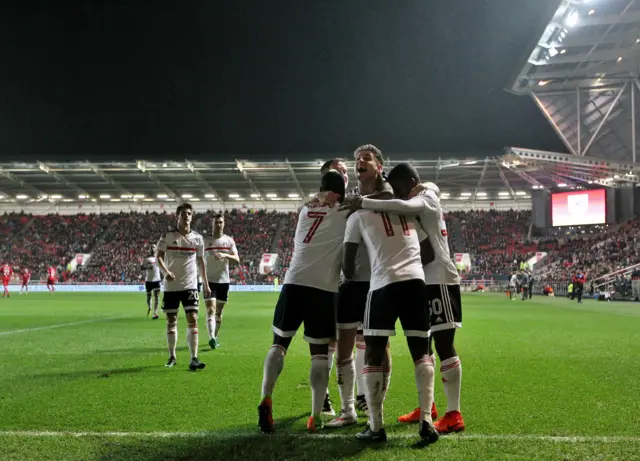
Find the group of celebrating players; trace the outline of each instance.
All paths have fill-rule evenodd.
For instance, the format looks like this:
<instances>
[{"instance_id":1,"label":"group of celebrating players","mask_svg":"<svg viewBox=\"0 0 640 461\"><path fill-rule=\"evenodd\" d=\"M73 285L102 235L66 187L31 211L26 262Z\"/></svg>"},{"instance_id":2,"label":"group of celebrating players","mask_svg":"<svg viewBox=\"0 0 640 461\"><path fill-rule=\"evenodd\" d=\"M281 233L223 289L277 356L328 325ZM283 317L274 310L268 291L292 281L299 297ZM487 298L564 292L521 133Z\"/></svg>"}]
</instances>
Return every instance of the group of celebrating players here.
<instances>
[{"instance_id":1,"label":"group of celebrating players","mask_svg":"<svg viewBox=\"0 0 640 461\"><path fill-rule=\"evenodd\" d=\"M273 342L264 361L262 389L258 412L258 426L264 434L275 431L272 396L290 344L300 326L304 324L304 338L309 344L311 358L310 377L312 411L306 427L312 433L325 426L321 417L323 413L335 416L328 393L328 381L335 357L341 408L339 415L325 425L336 429L358 423L358 412L368 415L368 423L357 438L378 443L387 440L383 419L383 404L390 384L392 356L387 338L394 335L396 320L400 320L414 364L419 407L397 419L401 422L418 422L422 444L437 442L440 434L464 430L464 422L460 412L461 363L454 346L455 330L462 325L460 278L450 255L447 232L439 197L439 188L433 183L421 183L417 171L408 163L397 164L385 177L383 154L371 144L358 147L354 152L357 187L347 193L348 178L346 166L341 159L330 160L321 168L320 192L301 209L295 234L293 255L275 309L272 328ZM162 309L167 319L168 367L176 366L177 319L180 303L185 310L187 322L187 340L191 356L189 369L195 371L206 367L198 358L198 272L202 277L210 347L219 347L218 336L229 288L229 261L240 261L233 239L224 234L224 215L215 216L212 236L206 238L191 230L193 207L186 203L178 206L178 228L161 236L153 255L145 260L148 314L151 310L151 295L155 292L154 319L157 315L160 271L164 274ZM432 342L440 359L440 371L447 402L446 414L438 420L434 401L435 359Z\"/></svg>"},{"instance_id":2,"label":"group of celebrating players","mask_svg":"<svg viewBox=\"0 0 640 461\"><path fill-rule=\"evenodd\" d=\"M396 165L385 178L383 173L384 159L380 150L372 145L362 145L354 151L358 187L347 195L347 170L340 158L327 162L323 170L319 194L301 209L295 235L294 253L275 310L273 324L273 343L265 358L261 400L258 409L258 425L262 432L270 433L275 430L272 395L289 346L299 327L304 323L304 338L309 344L311 359L310 382L312 393L312 411L307 423L308 430L314 432L324 426L321 418L332 361L330 346L337 336L336 365L341 404L340 416L327 423L327 427L343 427L357 423L355 381L364 392L364 402L358 402L358 409L367 408L368 424L356 437L369 441L387 441L383 418L383 406L391 376L391 353L387 339L395 334L395 322L400 319L414 364L419 408L399 418L401 422L419 422L419 433L425 444L435 442L440 434L464 430L464 422L460 413L461 364L454 347L455 329L461 327L460 277L450 256L446 227L439 199L439 188L433 183L422 184L415 168L405 163ZM447 413L438 421L434 400L435 355L432 350L431 335L441 362L441 373L447 400ZM357 347L355 360L353 355L354 343Z\"/></svg>"},{"instance_id":3,"label":"group of celebrating players","mask_svg":"<svg viewBox=\"0 0 640 461\"><path fill-rule=\"evenodd\" d=\"M10 264L5 263L0 270L0 278L2 279L3 287L3 293L2 298L10 298L9 285L14 274L14 271ZM29 293L29 284L31 280L32 272L27 268L22 268L19 272L18 276L21 282L20 295ZM46 285L49 292L52 295L55 291L55 285L57 274L55 267L49 267L47 270L47 280Z\"/></svg>"}]
</instances>

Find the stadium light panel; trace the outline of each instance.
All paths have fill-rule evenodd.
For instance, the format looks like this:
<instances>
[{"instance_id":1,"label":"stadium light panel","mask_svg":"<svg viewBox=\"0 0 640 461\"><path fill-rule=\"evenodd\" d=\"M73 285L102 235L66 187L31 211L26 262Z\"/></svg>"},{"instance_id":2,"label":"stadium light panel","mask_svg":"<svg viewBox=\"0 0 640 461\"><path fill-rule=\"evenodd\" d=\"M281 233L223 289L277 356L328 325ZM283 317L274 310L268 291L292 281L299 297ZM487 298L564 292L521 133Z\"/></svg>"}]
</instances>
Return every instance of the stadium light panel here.
<instances>
[{"instance_id":1,"label":"stadium light panel","mask_svg":"<svg viewBox=\"0 0 640 461\"><path fill-rule=\"evenodd\" d=\"M511 195L510 194L509 192L499 192L499 194L498 195L502 197L507 196Z\"/></svg>"},{"instance_id":2,"label":"stadium light panel","mask_svg":"<svg viewBox=\"0 0 640 461\"><path fill-rule=\"evenodd\" d=\"M65 202L72 202L75 200L68 198L66 198L61 201Z\"/></svg>"},{"instance_id":3,"label":"stadium light panel","mask_svg":"<svg viewBox=\"0 0 640 461\"><path fill-rule=\"evenodd\" d=\"M20 194L16 195L16 198L19 199L27 199L28 197L28 196L23 194Z\"/></svg>"},{"instance_id":4,"label":"stadium light panel","mask_svg":"<svg viewBox=\"0 0 640 461\"><path fill-rule=\"evenodd\" d=\"M192 198L191 201L196 202L201 200L198 198Z\"/></svg>"},{"instance_id":5,"label":"stadium light panel","mask_svg":"<svg viewBox=\"0 0 640 461\"><path fill-rule=\"evenodd\" d=\"M463 164L467 165L472 165L477 163L477 161L468 161Z\"/></svg>"},{"instance_id":6,"label":"stadium light panel","mask_svg":"<svg viewBox=\"0 0 640 461\"><path fill-rule=\"evenodd\" d=\"M254 193L253 192L250 196L252 197L250 198L259 198L260 196L260 194Z\"/></svg>"},{"instance_id":7,"label":"stadium light panel","mask_svg":"<svg viewBox=\"0 0 640 461\"><path fill-rule=\"evenodd\" d=\"M589 16L594 14L595 12L595 10L594 9L590 9L588 12L588 14Z\"/></svg>"},{"instance_id":8,"label":"stadium light panel","mask_svg":"<svg viewBox=\"0 0 640 461\"><path fill-rule=\"evenodd\" d=\"M517 191L515 194L518 196L522 196L526 195L526 192L522 191Z\"/></svg>"},{"instance_id":9,"label":"stadium light panel","mask_svg":"<svg viewBox=\"0 0 640 461\"><path fill-rule=\"evenodd\" d=\"M548 84L549 82L549 80L541 80L538 82L538 86L544 86Z\"/></svg>"},{"instance_id":10,"label":"stadium light panel","mask_svg":"<svg viewBox=\"0 0 640 461\"><path fill-rule=\"evenodd\" d=\"M157 198L162 199L167 199L168 197L168 195L166 194L157 194Z\"/></svg>"},{"instance_id":11,"label":"stadium light panel","mask_svg":"<svg viewBox=\"0 0 640 461\"><path fill-rule=\"evenodd\" d=\"M163 169L164 168L168 167L168 164L164 163L162 165Z\"/></svg>"},{"instance_id":12,"label":"stadium light panel","mask_svg":"<svg viewBox=\"0 0 640 461\"><path fill-rule=\"evenodd\" d=\"M623 57L622 59L622 56L619 56L617 59L617 61L618 63L622 61Z\"/></svg>"},{"instance_id":13,"label":"stadium light panel","mask_svg":"<svg viewBox=\"0 0 640 461\"><path fill-rule=\"evenodd\" d=\"M144 194L135 194L134 193L133 198L137 199L141 199L146 197L145 196Z\"/></svg>"},{"instance_id":14,"label":"stadium light panel","mask_svg":"<svg viewBox=\"0 0 640 461\"><path fill-rule=\"evenodd\" d=\"M487 193L485 192L479 192L475 195L478 197L486 197L487 195Z\"/></svg>"},{"instance_id":15,"label":"stadium light panel","mask_svg":"<svg viewBox=\"0 0 640 461\"><path fill-rule=\"evenodd\" d=\"M577 25L579 21L579 15L577 11L574 11L568 15L566 22L566 26L573 27Z\"/></svg>"},{"instance_id":16,"label":"stadium light panel","mask_svg":"<svg viewBox=\"0 0 640 461\"><path fill-rule=\"evenodd\" d=\"M154 199L152 198L146 198L144 199L143 200L143 201L148 202L154 201Z\"/></svg>"},{"instance_id":17,"label":"stadium light panel","mask_svg":"<svg viewBox=\"0 0 640 461\"><path fill-rule=\"evenodd\" d=\"M440 197L444 198L448 198L450 195L449 193L445 192L444 192L440 194Z\"/></svg>"},{"instance_id":18,"label":"stadium light panel","mask_svg":"<svg viewBox=\"0 0 640 461\"><path fill-rule=\"evenodd\" d=\"M215 195L213 194L208 193L210 194L205 194L205 198L215 198Z\"/></svg>"},{"instance_id":19,"label":"stadium light panel","mask_svg":"<svg viewBox=\"0 0 640 461\"><path fill-rule=\"evenodd\" d=\"M313 197L317 194L313 193L311 193L307 195L309 196L307 197Z\"/></svg>"},{"instance_id":20,"label":"stadium light panel","mask_svg":"<svg viewBox=\"0 0 640 461\"><path fill-rule=\"evenodd\" d=\"M117 198L113 198L109 200L112 202L121 202L121 199Z\"/></svg>"},{"instance_id":21,"label":"stadium light panel","mask_svg":"<svg viewBox=\"0 0 640 461\"><path fill-rule=\"evenodd\" d=\"M277 196L277 194L273 193L267 193L266 196L268 198L276 198Z\"/></svg>"},{"instance_id":22,"label":"stadium light panel","mask_svg":"<svg viewBox=\"0 0 640 461\"><path fill-rule=\"evenodd\" d=\"M461 197L468 197L472 195L471 193L467 192L463 192L462 194L461 192Z\"/></svg>"},{"instance_id":23,"label":"stadium light panel","mask_svg":"<svg viewBox=\"0 0 640 461\"><path fill-rule=\"evenodd\" d=\"M86 199L90 197L86 195L82 195L82 194L77 197L80 199Z\"/></svg>"},{"instance_id":24,"label":"stadium light panel","mask_svg":"<svg viewBox=\"0 0 640 461\"><path fill-rule=\"evenodd\" d=\"M549 54L551 57L555 57L559 53L557 49L555 47L551 47L549 50Z\"/></svg>"},{"instance_id":25,"label":"stadium light panel","mask_svg":"<svg viewBox=\"0 0 640 461\"><path fill-rule=\"evenodd\" d=\"M193 197L192 194L183 194L182 193L181 198L188 199L192 198Z\"/></svg>"},{"instance_id":26,"label":"stadium light panel","mask_svg":"<svg viewBox=\"0 0 640 461\"><path fill-rule=\"evenodd\" d=\"M563 183L558 183L557 186L560 187L567 187L567 184Z\"/></svg>"},{"instance_id":27,"label":"stadium light panel","mask_svg":"<svg viewBox=\"0 0 640 461\"><path fill-rule=\"evenodd\" d=\"M292 198L299 198L299 194L297 193L291 193L287 195L289 196L287 197Z\"/></svg>"},{"instance_id":28,"label":"stadium light panel","mask_svg":"<svg viewBox=\"0 0 640 461\"><path fill-rule=\"evenodd\" d=\"M566 53L566 49L562 49L560 52L561 56L562 55Z\"/></svg>"},{"instance_id":29,"label":"stadium light panel","mask_svg":"<svg viewBox=\"0 0 640 461\"><path fill-rule=\"evenodd\" d=\"M124 194L119 197L122 199L128 199L132 198L132 195L128 194Z\"/></svg>"},{"instance_id":30,"label":"stadium light panel","mask_svg":"<svg viewBox=\"0 0 640 461\"><path fill-rule=\"evenodd\" d=\"M62 198L62 196L58 194L53 194L55 195L50 195L49 198L56 200L58 200Z\"/></svg>"},{"instance_id":31,"label":"stadium light panel","mask_svg":"<svg viewBox=\"0 0 640 461\"><path fill-rule=\"evenodd\" d=\"M499 199L508 199L511 197L507 196L500 196Z\"/></svg>"},{"instance_id":32,"label":"stadium light panel","mask_svg":"<svg viewBox=\"0 0 640 461\"><path fill-rule=\"evenodd\" d=\"M111 196L108 194L103 194L98 197L101 199L109 199Z\"/></svg>"},{"instance_id":33,"label":"stadium light panel","mask_svg":"<svg viewBox=\"0 0 640 461\"><path fill-rule=\"evenodd\" d=\"M240 197L239 194L235 193L231 193L230 195L229 193L229 198L236 198L236 199Z\"/></svg>"}]
</instances>

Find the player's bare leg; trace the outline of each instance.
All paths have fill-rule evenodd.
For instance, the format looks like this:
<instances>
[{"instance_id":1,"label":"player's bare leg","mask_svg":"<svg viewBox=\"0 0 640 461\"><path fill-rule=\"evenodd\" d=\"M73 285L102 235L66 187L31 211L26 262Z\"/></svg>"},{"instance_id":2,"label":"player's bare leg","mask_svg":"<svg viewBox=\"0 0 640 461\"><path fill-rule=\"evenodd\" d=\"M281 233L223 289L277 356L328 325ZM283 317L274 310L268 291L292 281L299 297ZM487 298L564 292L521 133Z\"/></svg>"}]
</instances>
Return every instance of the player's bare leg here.
<instances>
[{"instance_id":1,"label":"player's bare leg","mask_svg":"<svg viewBox=\"0 0 640 461\"><path fill-rule=\"evenodd\" d=\"M216 299L215 298L211 299L207 299L205 303L206 305L207 318L206 321L208 336L208 343L213 350L217 347L216 334L215 336L216 328L216 321L215 317L216 307Z\"/></svg>"},{"instance_id":2,"label":"player's bare leg","mask_svg":"<svg viewBox=\"0 0 640 461\"><path fill-rule=\"evenodd\" d=\"M366 349L365 356L365 365L363 374L365 385L365 393L369 409L369 423L366 429L357 435L358 439L370 441L382 442L387 440L386 432L384 428L383 417L383 405L386 394L386 389L384 386L384 381L383 365L385 358L385 352L388 342L388 337L384 336L365 336Z\"/></svg>"},{"instance_id":3,"label":"player's bare leg","mask_svg":"<svg viewBox=\"0 0 640 461\"><path fill-rule=\"evenodd\" d=\"M178 337L177 322L177 313L166 313L167 327L166 334L167 340L167 344L169 355L169 360L165 366L170 368L176 365L176 346Z\"/></svg>"},{"instance_id":4,"label":"player's bare leg","mask_svg":"<svg viewBox=\"0 0 640 461\"><path fill-rule=\"evenodd\" d=\"M283 369L285 357L292 338L285 338L275 334L272 345L267 353L264 363L261 396L260 403L258 407L258 425L261 431L265 433L270 433L274 432L275 428L272 412L272 396L277 380Z\"/></svg>"},{"instance_id":5,"label":"player's bare leg","mask_svg":"<svg viewBox=\"0 0 640 461\"><path fill-rule=\"evenodd\" d=\"M407 342L414 364L414 371L418 393L420 407L420 428L419 433L425 445L438 441L439 435L434 425L431 415L431 410L434 399L434 381L435 379L434 360L429 352L430 342L429 338L413 336L407 338Z\"/></svg>"},{"instance_id":6,"label":"player's bare leg","mask_svg":"<svg viewBox=\"0 0 640 461\"><path fill-rule=\"evenodd\" d=\"M198 344L199 340L198 335L198 315L197 311L186 312L187 326L187 340L191 358L189 368L192 371L204 369L206 365L198 360Z\"/></svg>"},{"instance_id":7,"label":"player's bare leg","mask_svg":"<svg viewBox=\"0 0 640 461\"><path fill-rule=\"evenodd\" d=\"M455 329L451 329L433 332L432 336L434 345L440 361L440 372L445 394L447 401L447 409L446 414L435 423L436 430L442 434L453 432L459 432L465 429L464 421L460 411L461 381L462 373L461 362L454 347Z\"/></svg>"},{"instance_id":8,"label":"player's bare leg","mask_svg":"<svg viewBox=\"0 0 640 461\"><path fill-rule=\"evenodd\" d=\"M336 363L337 378L341 403L341 411L338 417L327 423L327 427L335 428L355 424L357 423L357 415L355 409L355 404L354 387L356 375L356 367L354 362L353 351L356 339L357 328L344 329L340 328L338 332Z\"/></svg>"},{"instance_id":9,"label":"player's bare leg","mask_svg":"<svg viewBox=\"0 0 640 461\"><path fill-rule=\"evenodd\" d=\"M151 312L151 304L152 292L147 291L146 296L147 312L147 316L148 318Z\"/></svg>"},{"instance_id":10,"label":"player's bare leg","mask_svg":"<svg viewBox=\"0 0 640 461\"><path fill-rule=\"evenodd\" d=\"M160 291L161 290L157 289L153 291L154 300L153 307L153 315L152 319L156 321L159 317L158 315L159 299L159 295Z\"/></svg>"}]
</instances>

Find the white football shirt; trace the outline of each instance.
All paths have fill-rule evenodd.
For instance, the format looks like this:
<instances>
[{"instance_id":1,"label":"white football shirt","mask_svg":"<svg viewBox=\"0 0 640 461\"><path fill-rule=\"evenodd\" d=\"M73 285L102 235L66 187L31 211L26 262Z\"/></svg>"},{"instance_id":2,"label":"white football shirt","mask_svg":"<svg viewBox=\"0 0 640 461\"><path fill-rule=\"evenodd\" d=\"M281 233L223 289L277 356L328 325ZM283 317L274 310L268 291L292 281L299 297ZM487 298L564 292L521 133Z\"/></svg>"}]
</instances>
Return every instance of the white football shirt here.
<instances>
[{"instance_id":1,"label":"white football shirt","mask_svg":"<svg viewBox=\"0 0 640 461\"><path fill-rule=\"evenodd\" d=\"M205 258L208 282L213 283L230 283L229 268L229 260L225 259L219 260L214 257L214 253L233 254L237 254L237 250L235 242L233 238L227 235L223 234L219 239L212 236L205 237Z\"/></svg>"},{"instance_id":2,"label":"white football shirt","mask_svg":"<svg viewBox=\"0 0 640 461\"><path fill-rule=\"evenodd\" d=\"M434 251L435 260L424 266L425 280L426 285L439 285L443 284L454 285L460 283L460 277L450 254L447 229L439 199L433 191L426 190L409 200L379 200L363 199L362 208L364 209L416 217L418 226L428 237Z\"/></svg>"},{"instance_id":3,"label":"white football shirt","mask_svg":"<svg viewBox=\"0 0 640 461\"><path fill-rule=\"evenodd\" d=\"M420 257L420 245L415 222L401 215L390 215L386 213L377 213L365 210L361 210L351 215L348 220L344 239L344 243L358 243L363 242L366 247L371 268L370 291L374 291L392 283L416 279L424 280L424 274Z\"/></svg>"},{"instance_id":4,"label":"white football shirt","mask_svg":"<svg viewBox=\"0 0 640 461\"><path fill-rule=\"evenodd\" d=\"M144 259L143 266L145 270L145 282L153 282L160 281L161 277L160 270L155 257L148 257Z\"/></svg>"},{"instance_id":5,"label":"white football shirt","mask_svg":"<svg viewBox=\"0 0 640 461\"><path fill-rule=\"evenodd\" d=\"M333 205L317 203L313 203L305 205L300 212L294 238L294 249L292 258L289 268L286 273L284 283L311 287L332 292L337 292L340 278L341 262L344 235L346 224L346 212L338 212L339 202Z\"/></svg>"},{"instance_id":6,"label":"white football shirt","mask_svg":"<svg viewBox=\"0 0 640 461\"><path fill-rule=\"evenodd\" d=\"M167 233L158 241L157 250L165 252L165 263L167 267L175 276L175 280L171 281L165 279L164 290L166 292L180 291L197 289L197 257L203 257L204 253L204 240L201 235L191 230L185 237L176 230Z\"/></svg>"}]
</instances>

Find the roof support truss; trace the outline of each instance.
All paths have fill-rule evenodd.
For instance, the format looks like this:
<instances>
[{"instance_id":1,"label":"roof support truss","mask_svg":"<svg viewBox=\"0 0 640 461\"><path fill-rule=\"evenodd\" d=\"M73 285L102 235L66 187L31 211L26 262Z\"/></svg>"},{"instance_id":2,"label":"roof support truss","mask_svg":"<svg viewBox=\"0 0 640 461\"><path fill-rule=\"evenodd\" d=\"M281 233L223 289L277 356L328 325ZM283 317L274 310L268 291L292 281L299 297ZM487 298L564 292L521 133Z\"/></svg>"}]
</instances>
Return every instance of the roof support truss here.
<instances>
[{"instance_id":1,"label":"roof support truss","mask_svg":"<svg viewBox=\"0 0 640 461\"><path fill-rule=\"evenodd\" d=\"M63 184L69 188L74 190L78 193L82 195L86 198L90 198L90 194L80 187L73 183L69 181L61 175L55 171L51 170L51 168L46 164L44 162L38 161L38 165L41 170L50 175L59 183Z\"/></svg>"},{"instance_id":2,"label":"roof support truss","mask_svg":"<svg viewBox=\"0 0 640 461\"><path fill-rule=\"evenodd\" d=\"M626 82L620 90L615 97L612 103L609 107L607 111L602 118L598 126L591 137L587 145L582 152L578 152L578 155L584 156L591 146L597 137L601 130L604 125L607 121L614 108L615 108L621 97L628 87L630 83Z\"/></svg>"},{"instance_id":3,"label":"roof support truss","mask_svg":"<svg viewBox=\"0 0 640 461\"><path fill-rule=\"evenodd\" d=\"M504 174L503 170L500 167L500 160L496 158L495 162L498 168L498 172L501 179L505 185L508 189L513 199L516 200L517 198L514 190Z\"/></svg>"},{"instance_id":4,"label":"roof support truss","mask_svg":"<svg viewBox=\"0 0 640 461\"><path fill-rule=\"evenodd\" d=\"M250 187L253 192L258 195L259 200L264 204L265 204L264 196L255 185L251 179L248 174L244 169L241 160L235 159L238 171L242 174L243 178L246 180Z\"/></svg>"},{"instance_id":5,"label":"roof support truss","mask_svg":"<svg viewBox=\"0 0 640 461\"><path fill-rule=\"evenodd\" d=\"M210 193L214 195L217 200L221 205L224 210L225 208L225 203L223 198L205 179L188 159L185 159L186 164L188 169L194 174L197 179Z\"/></svg>"},{"instance_id":6,"label":"roof support truss","mask_svg":"<svg viewBox=\"0 0 640 461\"><path fill-rule=\"evenodd\" d=\"M114 180L105 173L102 169L90 162L85 162L85 165L93 171L93 173L97 175L116 189L123 195L132 195L130 191L129 191Z\"/></svg>"},{"instance_id":7,"label":"roof support truss","mask_svg":"<svg viewBox=\"0 0 640 461\"><path fill-rule=\"evenodd\" d=\"M21 179L9 172L4 170L3 168L0 168L0 175L1 175L13 182L20 185L25 191L29 191L35 198L42 199L46 198L49 195L41 190L26 183Z\"/></svg>"},{"instance_id":8,"label":"roof support truss","mask_svg":"<svg viewBox=\"0 0 640 461\"><path fill-rule=\"evenodd\" d=\"M299 182L291 164L289 160L285 158L285 162L295 184L301 199L304 199L305 194Z\"/></svg>"}]
</instances>

